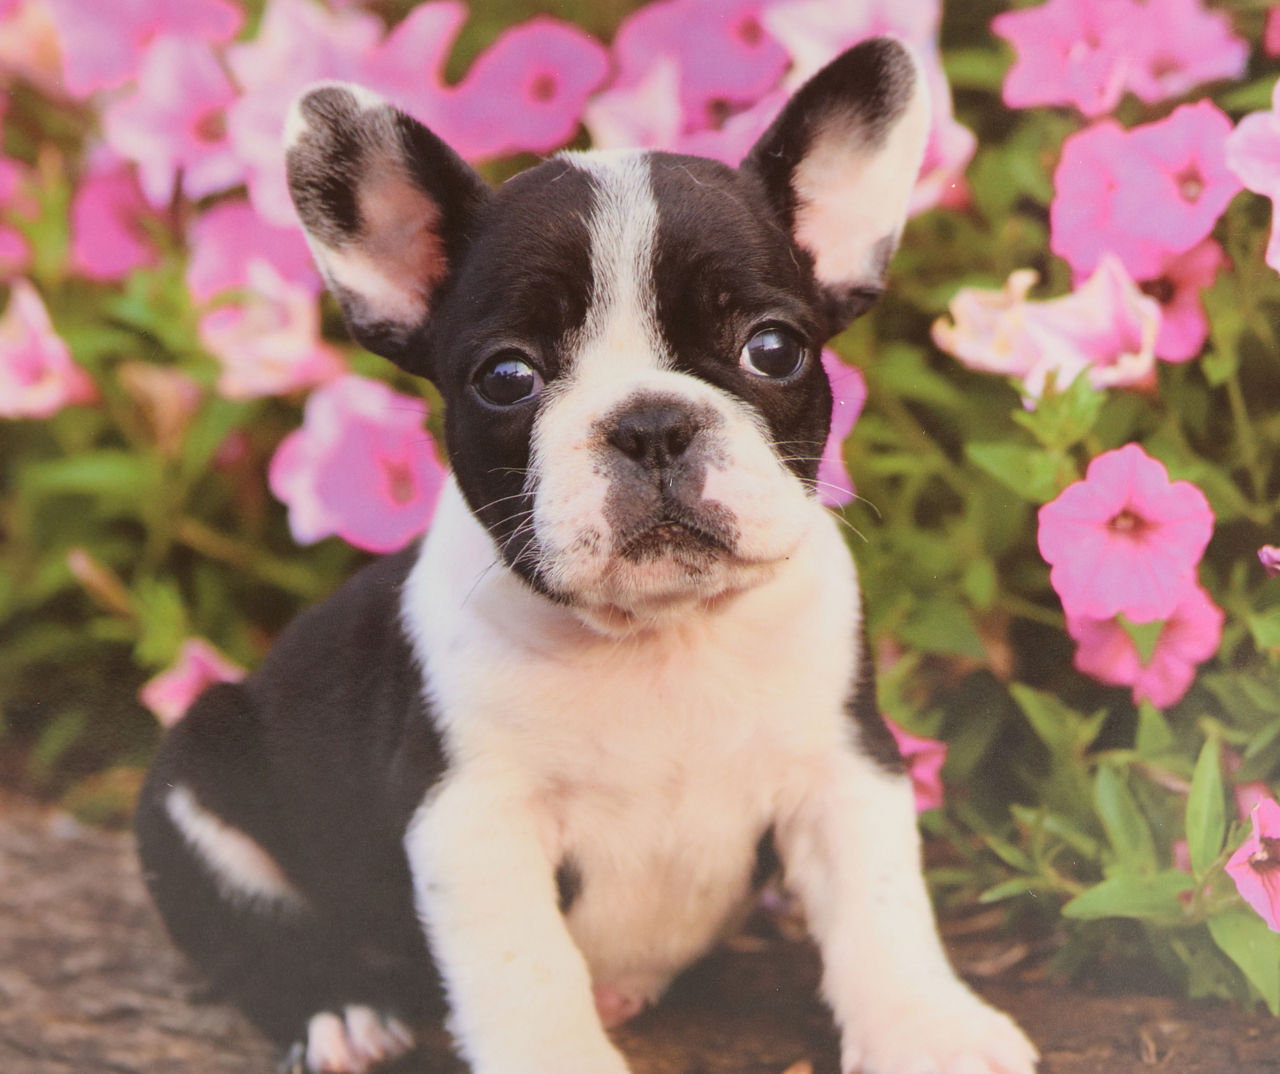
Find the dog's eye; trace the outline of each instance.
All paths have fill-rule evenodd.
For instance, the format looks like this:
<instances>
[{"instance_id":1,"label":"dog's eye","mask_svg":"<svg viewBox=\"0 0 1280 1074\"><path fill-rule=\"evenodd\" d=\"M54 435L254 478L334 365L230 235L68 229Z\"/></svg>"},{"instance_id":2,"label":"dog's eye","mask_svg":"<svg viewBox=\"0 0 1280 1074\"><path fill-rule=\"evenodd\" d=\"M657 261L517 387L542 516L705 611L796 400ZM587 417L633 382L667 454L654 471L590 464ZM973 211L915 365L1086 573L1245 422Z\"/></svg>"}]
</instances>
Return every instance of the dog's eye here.
<instances>
[{"instance_id":1,"label":"dog's eye","mask_svg":"<svg viewBox=\"0 0 1280 1074\"><path fill-rule=\"evenodd\" d=\"M517 352L505 352L495 356L480 367L473 380L476 391L487 402L496 406L512 406L535 396L544 387L544 382L536 370Z\"/></svg>"},{"instance_id":2,"label":"dog's eye","mask_svg":"<svg viewBox=\"0 0 1280 1074\"><path fill-rule=\"evenodd\" d=\"M755 333L742 349L740 360L743 367L755 374L773 379L785 379L798 371L805 362L807 351L803 343L787 330L777 327L767 327Z\"/></svg>"}]
</instances>

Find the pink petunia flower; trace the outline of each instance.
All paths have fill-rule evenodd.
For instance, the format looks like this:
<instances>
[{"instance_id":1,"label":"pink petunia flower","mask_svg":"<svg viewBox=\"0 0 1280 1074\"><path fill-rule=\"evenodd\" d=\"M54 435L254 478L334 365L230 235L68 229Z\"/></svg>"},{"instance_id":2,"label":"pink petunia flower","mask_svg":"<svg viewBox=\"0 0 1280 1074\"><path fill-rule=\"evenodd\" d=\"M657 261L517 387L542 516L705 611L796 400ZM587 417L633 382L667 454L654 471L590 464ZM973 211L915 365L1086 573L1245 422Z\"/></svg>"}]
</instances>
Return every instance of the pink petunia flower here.
<instances>
[{"instance_id":1,"label":"pink petunia flower","mask_svg":"<svg viewBox=\"0 0 1280 1074\"><path fill-rule=\"evenodd\" d=\"M267 263L282 280L317 296L322 285L310 251L298 227L277 227L266 221L244 200L221 201L196 219L190 229L188 241L190 256L186 273L187 287L197 302L205 303L225 291L250 287L250 266L258 261Z\"/></svg>"},{"instance_id":2,"label":"pink petunia flower","mask_svg":"<svg viewBox=\"0 0 1280 1074\"><path fill-rule=\"evenodd\" d=\"M1051 0L1036 7L1000 13L991 22L991 30L1014 46L1017 58L1004 79L1003 99L1011 109L1073 103L1085 116L1095 116L1111 111L1123 95L1126 67L1123 54L1114 39L1117 35L1117 13L1127 14L1128 0Z\"/></svg>"},{"instance_id":3,"label":"pink petunia flower","mask_svg":"<svg viewBox=\"0 0 1280 1074\"><path fill-rule=\"evenodd\" d=\"M122 157L137 162L142 190L152 206L162 207L168 205L180 174L184 193L196 199L242 182L244 170L227 136L225 111L237 95L209 47L193 38L162 37L151 46L143 61L134 92L107 106L104 121L107 142Z\"/></svg>"},{"instance_id":4,"label":"pink petunia flower","mask_svg":"<svg viewBox=\"0 0 1280 1074\"><path fill-rule=\"evenodd\" d=\"M1191 585L1166 618L1149 660L1144 661L1131 636L1116 619L1097 619L1069 614L1066 619L1067 631L1076 643L1075 666L1081 671L1107 684L1131 686L1135 705L1146 699L1161 709L1182 700L1194 679L1197 665L1215 655L1220 644L1225 615L1199 585Z\"/></svg>"},{"instance_id":5,"label":"pink petunia flower","mask_svg":"<svg viewBox=\"0 0 1280 1074\"><path fill-rule=\"evenodd\" d=\"M1239 179L1226 167L1225 142L1231 128L1230 119L1208 100L1180 107L1165 119L1127 131L1107 119L1064 140L1061 159L1054 175L1055 195L1050 207L1051 249L1070 263L1078 276L1092 272L1108 250L1118 256L1134 279L1148 279L1159 276L1168 257L1189 251L1208 236L1228 202L1240 189Z\"/></svg>"},{"instance_id":6,"label":"pink petunia flower","mask_svg":"<svg viewBox=\"0 0 1280 1074\"><path fill-rule=\"evenodd\" d=\"M188 638L181 646L178 657L172 666L149 680L140 690L139 699L157 718L164 727L172 727L180 721L192 704L208 687L220 682L237 682L244 678L246 671L230 660L202 638Z\"/></svg>"},{"instance_id":7,"label":"pink petunia flower","mask_svg":"<svg viewBox=\"0 0 1280 1074\"><path fill-rule=\"evenodd\" d=\"M101 89L118 87L137 77L144 64L144 56L158 38L168 35L181 36L195 42L227 42L239 32L244 16L238 5L228 0L112 0L111 4L96 0L45 0L54 20L63 47L65 88L73 95L81 98Z\"/></svg>"},{"instance_id":8,"label":"pink petunia flower","mask_svg":"<svg viewBox=\"0 0 1280 1074\"><path fill-rule=\"evenodd\" d=\"M1149 103L1183 95L1199 83L1222 78L1240 78L1248 62L1248 45L1233 33L1229 19L1220 12L1206 10L1199 0L1051 0L1037 7L1002 13L992 20L992 30L1013 45L1018 56L1004 82L1004 102L1011 107L1073 104L1088 117L1111 112L1127 88Z\"/></svg>"},{"instance_id":9,"label":"pink petunia flower","mask_svg":"<svg viewBox=\"0 0 1280 1074\"><path fill-rule=\"evenodd\" d=\"M1269 798L1259 802L1252 811L1250 835L1227 862L1226 871L1234 882L1238 891L1251 908L1261 916L1272 931L1280 932L1280 804Z\"/></svg>"},{"instance_id":10,"label":"pink petunia flower","mask_svg":"<svg viewBox=\"0 0 1280 1074\"><path fill-rule=\"evenodd\" d=\"M271 462L268 481L274 494L288 505L290 529L298 543L308 544L335 534L355 546L374 552L393 552L427 529L445 474L431 437L425 430L426 403L397 393L379 382L349 375L315 390L306 402L303 426L284 439Z\"/></svg>"},{"instance_id":11,"label":"pink petunia flower","mask_svg":"<svg viewBox=\"0 0 1280 1074\"><path fill-rule=\"evenodd\" d=\"M1246 188L1269 198L1272 202L1272 230L1265 257L1268 265L1280 272L1280 215L1276 212L1280 204L1280 82L1273 88L1272 111L1252 113L1244 117L1226 140L1226 158L1228 166Z\"/></svg>"},{"instance_id":12,"label":"pink petunia flower","mask_svg":"<svg viewBox=\"0 0 1280 1074\"><path fill-rule=\"evenodd\" d=\"M914 793L916 812L921 813L943 805L944 793L940 774L947 755L947 745L942 742L913 735L885 717L885 723L893 736L909 772Z\"/></svg>"},{"instance_id":13,"label":"pink petunia flower","mask_svg":"<svg viewBox=\"0 0 1280 1074\"><path fill-rule=\"evenodd\" d=\"M285 280L266 260L254 260L247 270L248 293L242 301L214 308L203 316L198 324L201 341L223 366L216 386L225 398L240 400L295 391L329 381L342 374L346 368L338 352L320 339L319 309L311 289Z\"/></svg>"},{"instance_id":14,"label":"pink petunia flower","mask_svg":"<svg viewBox=\"0 0 1280 1074\"><path fill-rule=\"evenodd\" d=\"M1161 359L1174 363L1185 362L1199 356L1209 333L1209 325L1201 297L1202 291L1213 284L1220 270L1226 263L1226 256L1220 245L1210 238L1183 254L1167 257L1160 276L1142 283L1142 290L1158 300L1161 305L1160 329L1155 344L1155 354Z\"/></svg>"},{"instance_id":15,"label":"pink petunia flower","mask_svg":"<svg viewBox=\"0 0 1280 1074\"><path fill-rule=\"evenodd\" d=\"M94 280L111 281L122 279L136 268L153 265L157 259L157 254L140 223L150 212L129 162L115 158L110 154L100 154L78 186L71 207L71 265L80 274Z\"/></svg>"},{"instance_id":16,"label":"pink petunia flower","mask_svg":"<svg viewBox=\"0 0 1280 1074\"><path fill-rule=\"evenodd\" d=\"M1121 613L1136 623L1168 619L1195 583L1196 569L1213 531L1214 515L1200 489L1186 481L1170 482L1166 468L1135 443L1097 456L1089 465L1085 479L1074 483L1039 511L1038 543L1041 554L1051 566L1050 580L1068 616L1106 621Z\"/></svg>"},{"instance_id":17,"label":"pink petunia flower","mask_svg":"<svg viewBox=\"0 0 1280 1074\"><path fill-rule=\"evenodd\" d=\"M867 384L860 370L844 363L835 352L824 348L821 357L823 366L831 382L833 397L833 410L831 426L817 474L819 498L826 506L837 507L851 502L855 497L854 487L846 467L843 454L843 444L851 433L867 399Z\"/></svg>"},{"instance_id":18,"label":"pink petunia flower","mask_svg":"<svg viewBox=\"0 0 1280 1074\"><path fill-rule=\"evenodd\" d=\"M281 226L296 226L278 143L289 104L307 83L319 80L347 80L367 85L428 125L467 159L476 160L522 150L545 154L573 136L586 97L607 74L607 55L598 42L566 22L539 17L505 32L478 58L460 84L451 87L444 79L448 55L466 19L466 6L454 0L443 0L418 6L388 34L377 17L355 10L329 12L305 0L270 0L256 39L229 49L229 62L244 93L229 111L229 130L238 154L247 167L250 198L261 217Z\"/></svg>"},{"instance_id":19,"label":"pink petunia flower","mask_svg":"<svg viewBox=\"0 0 1280 1074\"><path fill-rule=\"evenodd\" d=\"M1026 296L1039 277L1033 270L1015 270L1001 291L962 287L950 304L950 322L940 317L931 331L938 346L974 369L1018 378L1027 406L1034 406L1051 378L1062 389L1083 372L1095 388L1147 385L1153 380L1156 342L1161 322L1159 303L1139 290L1116 258L1107 255L1087 282L1066 296L1047 300L1030 300Z\"/></svg>"},{"instance_id":20,"label":"pink petunia flower","mask_svg":"<svg viewBox=\"0 0 1280 1074\"><path fill-rule=\"evenodd\" d=\"M1265 54L1272 57L1280 56L1280 7L1272 7L1268 13L1263 36L1263 47Z\"/></svg>"},{"instance_id":21,"label":"pink petunia flower","mask_svg":"<svg viewBox=\"0 0 1280 1074\"><path fill-rule=\"evenodd\" d=\"M1268 577L1275 577L1280 576L1280 547L1268 545L1259 549L1258 556Z\"/></svg>"},{"instance_id":22,"label":"pink petunia flower","mask_svg":"<svg viewBox=\"0 0 1280 1074\"><path fill-rule=\"evenodd\" d=\"M0 82L7 83L14 80L27 81L51 99L65 98L66 90L63 78L63 55L58 33L46 0L9 0L0 4Z\"/></svg>"},{"instance_id":23,"label":"pink petunia flower","mask_svg":"<svg viewBox=\"0 0 1280 1074\"><path fill-rule=\"evenodd\" d=\"M66 344L54 330L46 308L34 287L26 279L17 279L12 285L8 307L0 318L0 418L48 418L66 406L90 402L98 396L91 379L73 360Z\"/></svg>"}]
</instances>

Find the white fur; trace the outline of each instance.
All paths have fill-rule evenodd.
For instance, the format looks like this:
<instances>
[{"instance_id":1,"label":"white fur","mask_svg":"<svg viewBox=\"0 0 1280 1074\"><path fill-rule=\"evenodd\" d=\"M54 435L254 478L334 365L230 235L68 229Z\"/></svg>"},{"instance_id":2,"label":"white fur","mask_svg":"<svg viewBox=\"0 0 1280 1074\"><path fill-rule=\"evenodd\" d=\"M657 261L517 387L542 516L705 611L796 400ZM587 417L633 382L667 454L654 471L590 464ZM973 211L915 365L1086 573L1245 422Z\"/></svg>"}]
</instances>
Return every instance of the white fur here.
<instances>
[{"instance_id":1,"label":"white fur","mask_svg":"<svg viewBox=\"0 0 1280 1074\"><path fill-rule=\"evenodd\" d=\"M189 846L203 861L225 896L233 900L273 903L285 908L301 908L306 901L284 874L279 865L262 847L246 834L230 825L202 806L188 787L179 784L169 791L165 804L168 815Z\"/></svg>"}]
</instances>

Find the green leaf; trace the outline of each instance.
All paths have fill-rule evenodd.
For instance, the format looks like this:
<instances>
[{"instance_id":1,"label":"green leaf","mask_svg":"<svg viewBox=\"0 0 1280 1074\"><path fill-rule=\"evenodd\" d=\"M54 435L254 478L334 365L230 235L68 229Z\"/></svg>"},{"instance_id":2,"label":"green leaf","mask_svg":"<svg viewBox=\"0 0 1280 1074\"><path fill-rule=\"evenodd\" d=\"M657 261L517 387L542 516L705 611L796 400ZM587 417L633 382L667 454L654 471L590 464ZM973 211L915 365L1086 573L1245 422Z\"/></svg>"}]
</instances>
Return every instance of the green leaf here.
<instances>
[{"instance_id":1,"label":"green leaf","mask_svg":"<svg viewBox=\"0 0 1280 1074\"><path fill-rule=\"evenodd\" d=\"M1016 683L1010 686L1011 694L1027 718L1036 734L1055 755L1074 756L1081 753L1094 741L1105 720L1105 711L1101 711L1090 717L1084 717L1053 695Z\"/></svg>"},{"instance_id":2,"label":"green leaf","mask_svg":"<svg viewBox=\"0 0 1280 1074\"><path fill-rule=\"evenodd\" d=\"M978 557L971 561L964 569L961 580L962 589L975 608L982 611L989 610L993 605L998 589L998 577L994 563L987 557Z\"/></svg>"},{"instance_id":3,"label":"green leaf","mask_svg":"<svg viewBox=\"0 0 1280 1074\"><path fill-rule=\"evenodd\" d=\"M1165 627L1165 621L1159 620L1148 622L1133 622L1120 613L1116 619L1136 647L1141 664L1145 666L1150 663L1161 635Z\"/></svg>"},{"instance_id":4,"label":"green leaf","mask_svg":"<svg viewBox=\"0 0 1280 1074\"><path fill-rule=\"evenodd\" d=\"M1194 770L1186 808L1186 830L1191 863L1196 874L1201 875L1219 857L1226 834L1226 817L1219 745L1217 739L1211 737L1204 744Z\"/></svg>"},{"instance_id":5,"label":"green leaf","mask_svg":"<svg viewBox=\"0 0 1280 1074\"><path fill-rule=\"evenodd\" d=\"M1179 870L1166 870L1158 873L1143 875L1126 874L1109 877L1070 901L1062 909L1063 916L1078 920L1092 920L1114 917L1175 921L1184 917L1185 912L1179 896L1193 888L1193 879Z\"/></svg>"},{"instance_id":6,"label":"green leaf","mask_svg":"<svg viewBox=\"0 0 1280 1074\"><path fill-rule=\"evenodd\" d=\"M1154 841L1147 821L1127 785L1125 778L1112 765L1104 764L1098 769L1094 782L1094 805L1105 829L1115 857L1114 866L1117 872L1130 873L1153 873L1158 863Z\"/></svg>"},{"instance_id":7,"label":"green leaf","mask_svg":"<svg viewBox=\"0 0 1280 1074\"><path fill-rule=\"evenodd\" d=\"M1259 650L1264 652L1280 648L1280 609L1273 609L1264 614L1250 615L1247 620L1248 625L1256 646Z\"/></svg>"},{"instance_id":8,"label":"green leaf","mask_svg":"<svg viewBox=\"0 0 1280 1074\"><path fill-rule=\"evenodd\" d=\"M986 658L986 651L972 623L968 609L963 604L940 597L918 605L897 631L900 640L911 647L927 651L980 659Z\"/></svg>"},{"instance_id":9,"label":"green leaf","mask_svg":"<svg viewBox=\"0 0 1280 1074\"><path fill-rule=\"evenodd\" d=\"M1144 759L1159 756L1174 748L1176 741L1163 713L1148 701L1143 701L1139 707L1138 724L1135 741L1135 752Z\"/></svg>"},{"instance_id":10,"label":"green leaf","mask_svg":"<svg viewBox=\"0 0 1280 1074\"><path fill-rule=\"evenodd\" d=\"M1031 431L1044 447L1058 456L1083 440L1093 431L1107 401L1107 394L1093 387L1085 373L1081 372L1067 386L1055 387L1051 382L1036 404L1035 409L1014 411L1013 417L1016 422Z\"/></svg>"},{"instance_id":11,"label":"green leaf","mask_svg":"<svg viewBox=\"0 0 1280 1074\"><path fill-rule=\"evenodd\" d=\"M1056 497L1061 487L1059 479L1061 464L1059 460L1041 448L999 442L966 444L966 454L974 464L1028 501L1037 504L1043 504Z\"/></svg>"},{"instance_id":12,"label":"green leaf","mask_svg":"<svg viewBox=\"0 0 1280 1074\"><path fill-rule=\"evenodd\" d=\"M1251 911L1237 910L1229 913L1208 918L1207 925L1215 943L1240 969L1248 980L1259 992L1273 1015L1280 1015L1280 935L1273 933L1262 919Z\"/></svg>"},{"instance_id":13,"label":"green leaf","mask_svg":"<svg viewBox=\"0 0 1280 1074\"><path fill-rule=\"evenodd\" d=\"M116 495L123 494L141 495L158 477L158 468L152 460L119 450L100 450L71 457L30 464L25 469L22 480L26 491L39 495L72 494Z\"/></svg>"}]
</instances>

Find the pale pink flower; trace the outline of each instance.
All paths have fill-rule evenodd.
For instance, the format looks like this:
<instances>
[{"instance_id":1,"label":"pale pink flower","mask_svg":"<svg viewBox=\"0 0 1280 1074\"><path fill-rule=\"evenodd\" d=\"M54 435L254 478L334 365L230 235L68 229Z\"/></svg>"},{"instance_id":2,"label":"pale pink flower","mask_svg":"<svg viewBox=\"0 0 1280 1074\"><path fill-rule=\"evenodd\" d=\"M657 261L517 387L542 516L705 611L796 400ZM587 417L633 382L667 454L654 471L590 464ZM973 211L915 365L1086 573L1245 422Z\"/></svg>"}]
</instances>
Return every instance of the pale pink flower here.
<instances>
[{"instance_id":1,"label":"pale pink flower","mask_svg":"<svg viewBox=\"0 0 1280 1074\"><path fill-rule=\"evenodd\" d=\"M1234 882L1238 891L1251 908L1261 916L1272 931L1280 932L1280 804L1269 798L1258 802L1251 815L1251 831L1242 845L1231 855L1225 870Z\"/></svg>"},{"instance_id":2,"label":"pale pink flower","mask_svg":"<svg viewBox=\"0 0 1280 1074\"><path fill-rule=\"evenodd\" d=\"M152 712L163 726L172 727L180 721L195 700L209 687L217 683L241 681L246 674L245 670L227 658L203 638L188 638L182 645L173 665L151 679L140 689L139 698L142 704Z\"/></svg>"},{"instance_id":3,"label":"pale pink flower","mask_svg":"<svg viewBox=\"0 0 1280 1074\"><path fill-rule=\"evenodd\" d=\"M117 87L135 78L144 64L143 56L160 36L175 35L202 42L228 42L240 29L244 16L238 5L228 0L110 0L45 0L56 24L64 56L64 76L67 90L75 96L85 96L99 89Z\"/></svg>"},{"instance_id":4,"label":"pale pink flower","mask_svg":"<svg viewBox=\"0 0 1280 1074\"><path fill-rule=\"evenodd\" d=\"M0 418L47 418L68 405L90 402L98 396L91 378L73 361L67 344L55 332L47 311L36 289L26 279L17 279L12 284L8 306L0 320Z\"/></svg>"},{"instance_id":5,"label":"pale pink flower","mask_svg":"<svg viewBox=\"0 0 1280 1074\"><path fill-rule=\"evenodd\" d=\"M1265 257L1268 265L1280 272L1280 229L1277 208L1280 204L1280 80L1273 89L1272 111L1251 113L1243 118L1226 141L1226 160L1230 169L1250 191L1264 195L1272 201L1272 229Z\"/></svg>"},{"instance_id":6,"label":"pale pink flower","mask_svg":"<svg viewBox=\"0 0 1280 1074\"><path fill-rule=\"evenodd\" d=\"M120 156L137 162L142 189L150 204L159 207L168 205L180 174L184 191L189 197L199 198L242 182L244 169L233 150L226 131L226 110L237 94L208 46L192 38L164 37L156 40L145 55L134 92L108 105L104 117L106 140Z\"/></svg>"},{"instance_id":7,"label":"pale pink flower","mask_svg":"<svg viewBox=\"0 0 1280 1074\"><path fill-rule=\"evenodd\" d=\"M940 774L947 755L947 745L942 742L913 735L887 718L883 720L893 736L908 770L912 784L917 814L943 805L944 793Z\"/></svg>"},{"instance_id":8,"label":"pale pink flower","mask_svg":"<svg viewBox=\"0 0 1280 1074\"><path fill-rule=\"evenodd\" d=\"M1106 256L1086 282L1066 296L1041 301L1026 298L1039 276L1032 270L1015 270L1001 291L962 287L949 306L950 322L941 317L933 326L933 337L938 346L974 369L1018 378L1028 407L1041 397L1050 379L1062 390L1083 372L1093 387L1144 386L1153 380L1156 341L1161 320L1158 302L1141 292L1114 257Z\"/></svg>"},{"instance_id":9,"label":"pale pink flower","mask_svg":"<svg viewBox=\"0 0 1280 1074\"><path fill-rule=\"evenodd\" d=\"M1078 276L1093 271L1105 253L1115 253L1135 280L1158 277L1168 257L1188 251L1206 238L1241 184L1226 167L1225 144L1231 121L1208 100L1180 107L1165 119L1127 131L1109 119L1066 138L1054 177L1055 193L1050 209L1051 249L1070 263Z\"/></svg>"},{"instance_id":10,"label":"pale pink flower","mask_svg":"<svg viewBox=\"0 0 1280 1074\"><path fill-rule=\"evenodd\" d=\"M250 287L250 265L260 261L269 264L282 279L315 295L322 287L311 253L299 227L279 227L263 219L248 202L235 199L220 202L198 217L191 226L188 239L190 254L186 274L188 289L197 302L204 303L225 291Z\"/></svg>"},{"instance_id":11,"label":"pale pink flower","mask_svg":"<svg viewBox=\"0 0 1280 1074\"><path fill-rule=\"evenodd\" d=\"M1167 257L1160 275L1141 284L1142 290L1159 301L1161 306L1161 323L1155 346L1156 357L1175 363L1185 362L1199 356L1209 333L1209 325L1201 297L1202 291L1214 283L1220 270L1226 263L1226 256L1220 245L1212 239L1207 239L1186 253Z\"/></svg>"},{"instance_id":12,"label":"pale pink flower","mask_svg":"<svg viewBox=\"0 0 1280 1074\"><path fill-rule=\"evenodd\" d=\"M820 462L817 475L819 499L824 505L836 507L849 503L855 498L854 486L844 461L843 446L854 427L867 398L867 384L859 369L845 364L834 351L824 349L820 357L832 386L833 406L831 426Z\"/></svg>"},{"instance_id":13,"label":"pale pink flower","mask_svg":"<svg viewBox=\"0 0 1280 1074\"><path fill-rule=\"evenodd\" d=\"M95 280L112 281L121 279L137 268L154 264L158 255L140 222L150 213L130 163L107 154L99 154L79 184L72 202L70 218L71 240L70 263L79 274Z\"/></svg>"},{"instance_id":14,"label":"pale pink flower","mask_svg":"<svg viewBox=\"0 0 1280 1074\"><path fill-rule=\"evenodd\" d=\"M1268 545L1259 549L1258 556L1269 578L1280 576L1280 547Z\"/></svg>"},{"instance_id":15,"label":"pale pink flower","mask_svg":"<svg viewBox=\"0 0 1280 1074\"><path fill-rule=\"evenodd\" d=\"M1039 511L1038 546L1043 557L1051 566L1050 580L1068 616L1106 621L1121 613L1134 623L1168 619L1195 581L1197 567L1213 531L1214 515L1203 493L1189 481L1170 481L1166 468L1135 443L1097 456L1090 464L1084 480L1075 482Z\"/></svg>"},{"instance_id":16,"label":"pale pink flower","mask_svg":"<svg viewBox=\"0 0 1280 1074\"><path fill-rule=\"evenodd\" d=\"M1194 679L1197 665L1215 655L1220 643L1225 616L1201 586L1194 584L1187 588L1165 620L1149 660L1144 662L1131 636L1116 619L1096 619L1068 614L1066 618L1067 632L1076 641L1075 667L1106 684L1131 686L1134 704L1147 700L1158 707L1169 707L1183 698Z\"/></svg>"},{"instance_id":17,"label":"pale pink flower","mask_svg":"<svg viewBox=\"0 0 1280 1074\"><path fill-rule=\"evenodd\" d=\"M284 439L271 462L268 480L273 493L287 505L290 528L297 542L307 544L335 534L357 547L376 552L394 551L427 530L445 474L425 425L426 405L422 400L397 394L380 382L348 375L314 391L305 405L303 426Z\"/></svg>"},{"instance_id":18,"label":"pale pink flower","mask_svg":"<svg viewBox=\"0 0 1280 1074\"><path fill-rule=\"evenodd\" d=\"M1201 0L1147 0L1131 6L1133 13L1125 22L1125 33L1118 43L1129 58L1126 84L1139 98L1150 103L1183 96L1201 83L1225 79L1239 79L1245 74L1249 56L1249 45L1234 33L1227 11L1206 9Z\"/></svg>"},{"instance_id":19,"label":"pale pink flower","mask_svg":"<svg viewBox=\"0 0 1280 1074\"><path fill-rule=\"evenodd\" d=\"M137 360L127 360L118 367L117 380L134 401L161 452L168 457L176 457L180 454L187 433L204 399L204 391L193 378L178 368Z\"/></svg>"},{"instance_id":20,"label":"pale pink flower","mask_svg":"<svg viewBox=\"0 0 1280 1074\"><path fill-rule=\"evenodd\" d=\"M253 260L247 270L247 292L241 300L216 307L203 315L198 325L201 341L222 365L216 388L223 397L240 400L295 391L328 381L344 373L345 366L338 352L320 339L319 309L311 289L285 280L267 260Z\"/></svg>"},{"instance_id":21,"label":"pale pink flower","mask_svg":"<svg viewBox=\"0 0 1280 1074\"><path fill-rule=\"evenodd\" d=\"M66 92L63 76L63 57L57 30L46 0L10 0L0 7L0 82L6 83L15 79L26 81L51 98L63 98Z\"/></svg>"}]
</instances>

